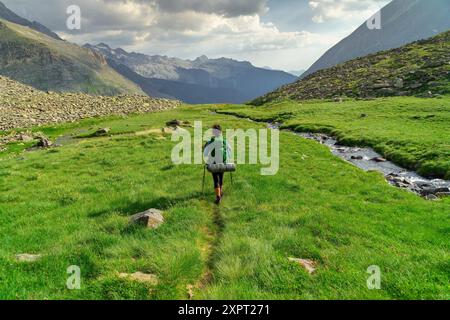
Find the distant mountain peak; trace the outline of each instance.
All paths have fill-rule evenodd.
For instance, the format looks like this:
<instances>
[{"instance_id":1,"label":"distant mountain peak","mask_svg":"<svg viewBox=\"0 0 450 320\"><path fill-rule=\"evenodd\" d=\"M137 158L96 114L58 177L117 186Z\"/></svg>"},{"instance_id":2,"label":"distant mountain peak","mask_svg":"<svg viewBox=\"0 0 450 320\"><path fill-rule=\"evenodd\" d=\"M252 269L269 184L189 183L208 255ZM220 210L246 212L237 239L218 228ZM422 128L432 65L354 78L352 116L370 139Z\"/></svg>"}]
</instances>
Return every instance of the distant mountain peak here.
<instances>
[{"instance_id":1,"label":"distant mountain peak","mask_svg":"<svg viewBox=\"0 0 450 320\"><path fill-rule=\"evenodd\" d=\"M94 47L101 48L108 50L112 50L112 49L109 45L102 42L98 44Z\"/></svg>"},{"instance_id":2,"label":"distant mountain peak","mask_svg":"<svg viewBox=\"0 0 450 320\"><path fill-rule=\"evenodd\" d=\"M209 61L209 58L205 55L203 55L195 59L196 62L204 62Z\"/></svg>"}]
</instances>

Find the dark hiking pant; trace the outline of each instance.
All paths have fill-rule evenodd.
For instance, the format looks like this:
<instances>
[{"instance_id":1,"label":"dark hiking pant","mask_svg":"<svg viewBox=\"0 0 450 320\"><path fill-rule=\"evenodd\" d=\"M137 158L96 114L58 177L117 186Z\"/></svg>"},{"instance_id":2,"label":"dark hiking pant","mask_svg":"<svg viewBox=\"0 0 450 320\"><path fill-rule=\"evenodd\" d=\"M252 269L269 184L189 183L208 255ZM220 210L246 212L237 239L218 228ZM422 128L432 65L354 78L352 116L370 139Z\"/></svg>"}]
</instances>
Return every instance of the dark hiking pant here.
<instances>
[{"instance_id":1,"label":"dark hiking pant","mask_svg":"<svg viewBox=\"0 0 450 320\"><path fill-rule=\"evenodd\" d=\"M224 185L223 184L224 173L214 173L212 174L214 182L214 187L215 189L220 188Z\"/></svg>"}]
</instances>

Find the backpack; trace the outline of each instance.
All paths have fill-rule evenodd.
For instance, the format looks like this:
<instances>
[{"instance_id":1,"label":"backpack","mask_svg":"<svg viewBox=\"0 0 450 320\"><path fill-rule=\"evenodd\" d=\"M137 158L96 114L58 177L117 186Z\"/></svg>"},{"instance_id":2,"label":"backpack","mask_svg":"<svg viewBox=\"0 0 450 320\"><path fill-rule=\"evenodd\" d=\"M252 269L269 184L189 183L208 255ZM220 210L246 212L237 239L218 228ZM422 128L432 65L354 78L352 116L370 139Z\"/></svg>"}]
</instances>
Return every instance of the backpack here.
<instances>
[{"instance_id":1,"label":"backpack","mask_svg":"<svg viewBox=\"0 0 450 320\"><path fill-rule=\"evenodd\" d=\"M223 141L221 146L220 151L222 154L223 159L223 163L225 164L227 163L228 151L227 149L228 145L226 139L220 138L218 139ZM216 138L214 137L212 137L210 141L205 145L208 146L216 142ZM215 154L216 148L214 148L211 152L211 157L215 158L216 155Z\"/></svg>"}]
</instances>

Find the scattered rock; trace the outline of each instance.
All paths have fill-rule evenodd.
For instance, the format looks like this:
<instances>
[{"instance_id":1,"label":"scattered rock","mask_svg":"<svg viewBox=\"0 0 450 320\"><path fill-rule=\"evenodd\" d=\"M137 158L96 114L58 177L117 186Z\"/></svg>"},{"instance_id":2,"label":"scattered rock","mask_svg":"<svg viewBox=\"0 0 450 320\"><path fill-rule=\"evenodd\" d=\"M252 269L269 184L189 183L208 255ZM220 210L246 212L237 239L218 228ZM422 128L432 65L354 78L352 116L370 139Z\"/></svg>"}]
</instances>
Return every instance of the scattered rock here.
<instances>
[{"instance_id":1,"label":"scattered rock","mask_svg":"<svg viewBox=\"0 0 450 320\"><path fill-rule=\"evenodd\" d=\"M17 261L22 262L35 262L41 259L42 257L42 255L38 254L18 254L15 256Z\"/></svg>"},{"instance_id":2,"label":"scattered rock","mask_svg":"<svg viewBox=\"0 0 450 320\"><path fill-rule=\"evenodd\" d=\"M190 122L188 121L184 121L176 120L177 119L166 122L166 124L168 127L172 127L174 128L184 126L190 126Z\"/></svg>"},{"instance_id":3,"label":"scattered rock","mask_svg":"<svg viewBox=\"0 0 450 320\"><path fill-rule=\"evenodd\" d=\"M156 229L161 225L164 223L164 218L161 211L156 209L150 209L146 211L132 216L130 220L131 224L137 224L142 225L148 228L155 229Z\"/></svg>"},{"instance_id":4,"label":"scattered rock","mask_svg":"<svg viewBox=\"0 0 450 320\"><path fill-rule=\"evenodd\" d=\"M394 87L395 87L399 89L403 88L404 86L404 80L401 78L397 78L396 80L395 78Z\"/></svg>"},{"instance_id":5,"label":"scattered rock","mask_svg":"<svg viewBox=\"0 0 450 320\"><path fill-rule=\"evenodd\" d=\"M188 293L188 297L189 299L193 299L194 295L194 286L192 285L187 285L186 290L187 288Z\"/></svg>"},{"instance_id":6,"label":"scattered rock","mask_svg":"<svg viewBox=\"0 0 450 320\"><path fill-rule=\"evenodd\" d=\"M41 148L50 148L53 144L48 138L44 136L40 136L39 138L38 136L38 144L37 142L36 147Z\"/></svg>"},{"instance_id":7,"label":"scattered rock","mask_svg":"<svg viewBox=\"0 0 450 320\"><path fill-rule=\"evenodd\" d=\"M437 191L436 196L441 198L446 197L450 197L450 192L438 192Z\"/></svg>"},{"instance_id":8,"label":"scattered rock","mask_svg":"<svg viewBox=\"0 0 450 320\"><path fill-rule=\"evenodd\" d=\"M165 125L173 127L177 127L182 125L182 121L178 120L174 119L176 120L172 120L165 123L167 124Z\"/></svg>"},{"instance_id":9,"label":"scattered rock","mask_svg":"<svg viewBox=\"0 0 450 320\"><path fill-rule=\"evenodd\" d=\"M162 132L166 134L172 134L174 131L174 129L170 127L166 127L162 129Z\"/></svg>"},{"instance_id":10,"label":"scattered rock","mask_svg":"<svg viewBox=\"0 0 450 320\"><path fill-rule=\"evenodd\" d=\"M382 88L378 90L378 94L380 95L384 95L388 96L393 95L396 91L392 88Z\"/></svg>"},{"instance_id":11,"label":"scattered rock","mask_svg":"<svg viewBox=\"0 0 450 320\"><path fill-rule=\"evenodd\" d=\"M102 129L98 129L92 136L97 137L107 136L109 134L110 130L110 128L100 128Z\"/></svg>"},{"instance_id":12,"label":"scattered rock","mask_svg":"<svg viewBox=\"0 0 450 320\"><path fill-rule=\"evenodd\" d=\"M351 156L351 159L354 160L363 160L363 156Z\"/></svg>"},{"instance_id":13,"label":"scattered rock","mask_svg":"<svg viewBox=\"0 0 450 320\"><path fill-rule=\"evenodd\" d=\"M289 258L289 261L297 263L305 269L309 274L313 274L316 270L316 264L314 261L307 259L301 259L293 258Z\"/></svg>"},{"instance_id":14,"label":"scattered rock","mask_svg":"<svg viewBox=\"0 0 450 320\"><path fill-rule=\"evenodd\" d=\"M376 158L372 158L371 161L380 162L378 163L385 162L387 161L385 158L379 157L374 157Z\"/></svg>"},{"instance_id":15,"label":"scattered rock","mask_svg":"<svg viewBox=\"0 0 450 320\"><path fill-rule=\"evenodd\" d=\"M427 200L437 200L438 198L438 197L432 194L428 194L430 195L426 195L424 198Z\"/></svg>"},{"instance_id":16,"label":"scattered rock","mask_svg":"<svg viewBox=\"0 0 450 320\"><path fill-rule=\"evenodd\" d=\"M30 142L34 140L34 138L32 134L25 133L21 133L20 135L19 133L19 140L25 142Z\"/></svg>"},{"instance_id":17,"label":"scattered rock","mask_svg":"<svg viewBox=\"0 0 450 320\"><path fill-rule=\"evenodd\" d=\"M432 186L427 182L423 181L417 181L416 184L419 188L423 188L430 187Z\"/></svg>"},{"instance_id":18,"label":"scattered rock","mask_svg":"<svg viewBox=\"0 0 450 320\"><path fill-rule=\"evenodd\" d=\"M123 279L130 279L130 280L148 284L153 285L157 285L158 283L158 278L156 275L143 273L141 272L136 272L132 274L122 273L119 274L119 277Z\"/></svg>"},{"instance_id":19,"label":"scattered rock","mask_svg":"<svg viewBox=\"0 0 450 320\"><path fill-rule=\"evenodd\" d=\"M388 88L392 85L388 82L377 82L376 84L375 82L372 86L373 89L379 89Z\"/></svg>"},{"instance_id":20,"label":"scattered rock","mask_svg":"<svg viewBox=\"0 0 450 320\"><path fill-rule=\"evenodd\" d=\"M417 89L422 87L424 85L421 83L415 82L417 83L414 83L409 86L409 88L413 89Z\"/></svg>"},{"instance_id":21,"label":"scattered rock","mask_svg":"<svg viewBox=\"0 0 450 320\"><path fill-rule=\"evenodd\" d=\"M421 190L421 194L422 196L435 195L439 193L445 193L450 192L450 189L446 187L427 187L429 188L424 188Z\"/></svg>"}]
</instances>

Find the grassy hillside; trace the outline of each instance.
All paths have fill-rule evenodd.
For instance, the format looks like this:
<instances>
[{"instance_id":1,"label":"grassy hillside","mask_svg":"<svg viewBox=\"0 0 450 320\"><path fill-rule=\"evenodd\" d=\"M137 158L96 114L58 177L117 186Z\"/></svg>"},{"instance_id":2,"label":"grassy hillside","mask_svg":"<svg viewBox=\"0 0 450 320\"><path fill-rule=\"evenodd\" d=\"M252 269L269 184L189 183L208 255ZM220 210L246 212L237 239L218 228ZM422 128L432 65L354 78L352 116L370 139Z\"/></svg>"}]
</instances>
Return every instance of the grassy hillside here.
<instances>
[{"instance_id":1,"label":"grassy hillside","mask_svg":"<svg viewBox=\"0 0 450 320\"><path fill-rule=\"evenodd\" d=\"M220 208L212 204L211 182L209 176L206 198L201 195L202 166L173 166L170 156L174 144L168 135L157 131L174 118L188 121L203 120L205 126L218 122L225 128L266 127L236 117L211 113L209 106L188 106L178 110L123 118L93 119L57 127L39 128L54 139L58 135L81 134L85 137L98 127L111 127L111 137L77 139L63 147L19 154L7 153L0 157L0 298L9 299L211 299L449 299L450 262L449 229L450 198L434 201L426 201L415 195L388 185L380 173L367 173L331 155L326 147L287 132L281 132L280 171L275 177L259 176L259 166L240 166L235 176L235 184L231 187L227 176L224 202ZM435 134L448 142L448 105L439 107L438 100L421 100L427 103L415 113L420 118L410 119L401 108L392 108L392 104L419 103L417 99L372 101L345 105L353 111L348 114L334 104L304 104L302 113L295 113L299 105L272 106L266 110L244 107L218 107L219 111L251 112L255 118L268 118L290 116L287 112L294 112L299 125L317 111L314 118L320 124L334 123L345 129L345 122L366 112L369 128L385 120L386 128L382 135L386 142L395 141L400 133L394 127L415 126L425 141ZM163 209L166 223L156 230L129 227L129 216L150 208ZM367 290L367 267L378 264L382 273L382 290ZM82 290L68 290L66 268L71 265L81 266ZM121 278L118 274L138 272L156 275L159 283L151 285ZM311 259L317 263L317 272L311 276L299 265L289 261L289 257ZM41 260L33 263L16 262L15 255L22 253L43 254ZM436 122L427 117L429 103ZM358 125L353 132L364 132L364 125ZM390 109L391 117L382 117ZM331 114L323 111L336 110Z\"/></svg>"},{"instance_id":2,"label":"grassy hillside","mask_svg":"<svg viewBox=\"0 0 450 320\"><path fill-rule=\"evenodd\" d=\"M344 63L328 69L318 71L292 84L283 87L273 92L254 100L251 104L260 105L274 101L281 101L287 99L299 100L312 99L325 99L341 97L367 98L389 96L406 96L417 95L428 96L438 94L450 94L450 30L430 39L413 43L400 48L371 55Z\"/></svg>"},{"instance_id":3,"label":"grassy hillside","mask_svg":"<svg viewBox=\"0 0 450 320\"><path fill-rule=\"evenodd\" d=\"M9 9L1 2L0 3L0 19L3 19L19 25L26 26L37 31L47 35L53 38L58 40L62 40L58 35L43 25L38 22L34 21L32 22L19 16L15 13Z\"/></svg>"},{"instance_id":4,"label":"grassy hillside","mask_svg":"<svg viewBox=\"0 0 450 320\"><path fill-rule=\"evenodd\" d=\"M0 74L42 90L81 92L92 94L112 95L124 93L143 93L135 84L124 78L108 66L103 57L89 50L64 41L57 40L29 28L0 19Z\"/></svg>"}]
</instances>

